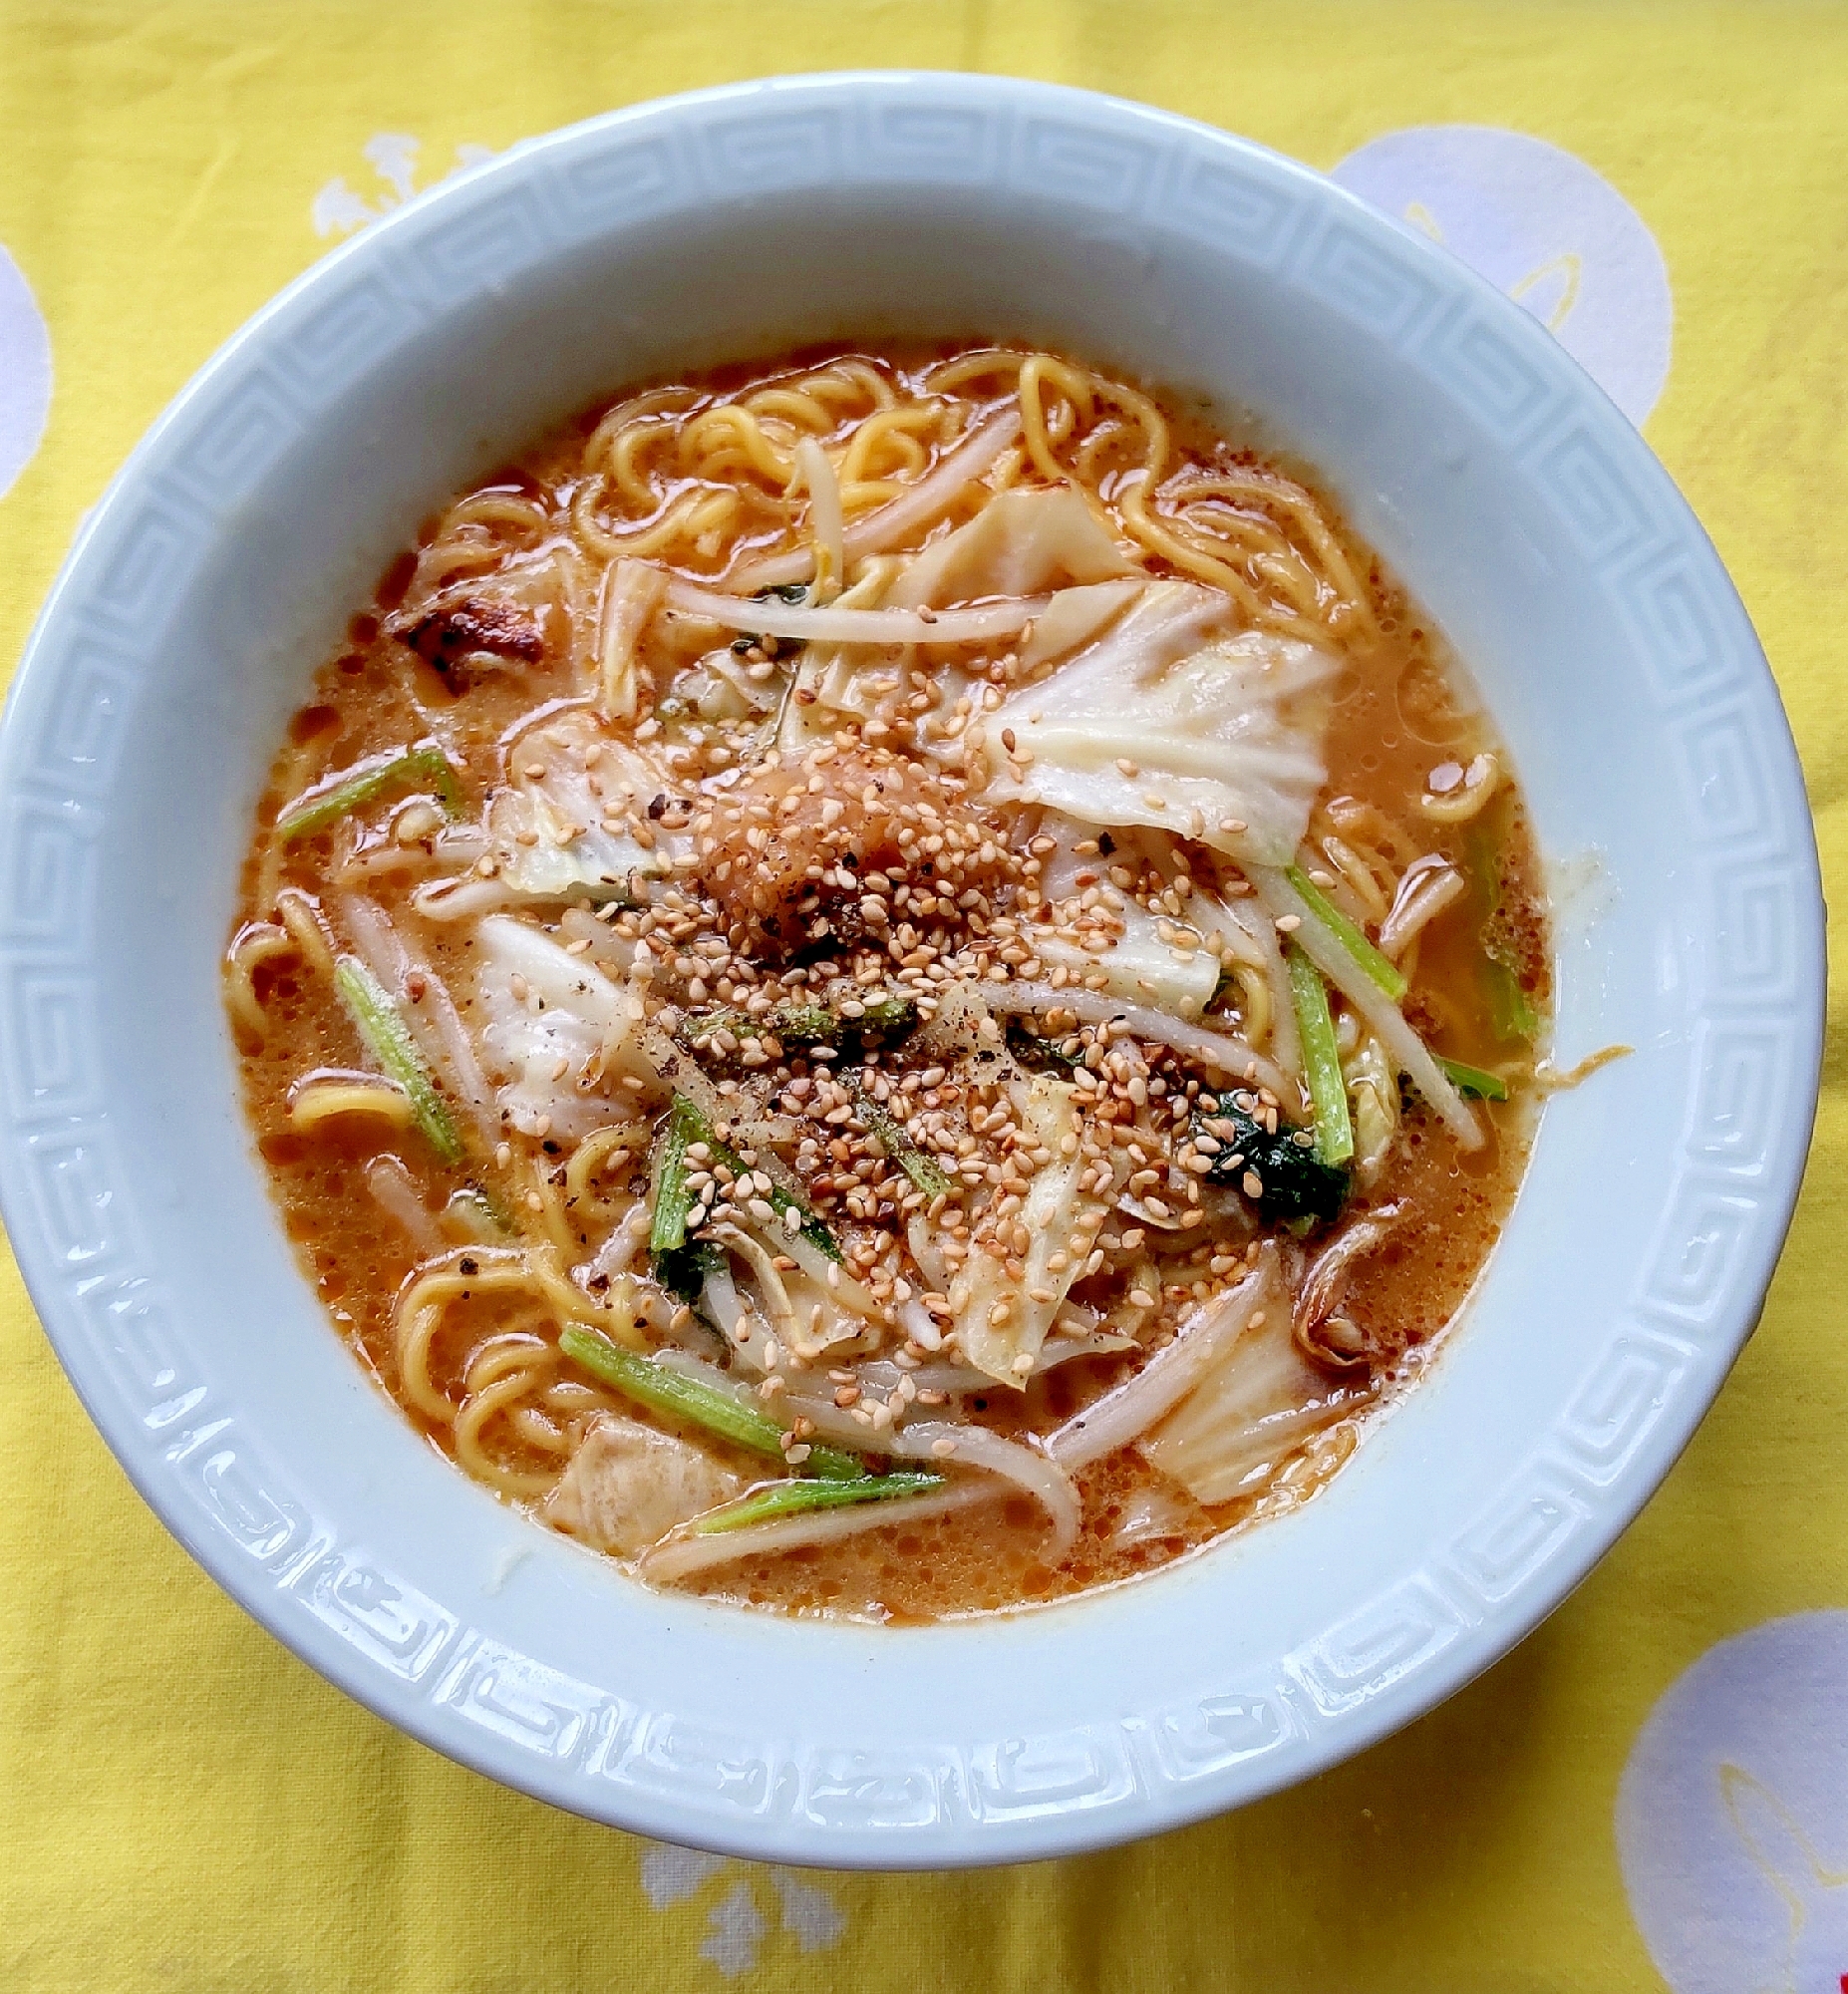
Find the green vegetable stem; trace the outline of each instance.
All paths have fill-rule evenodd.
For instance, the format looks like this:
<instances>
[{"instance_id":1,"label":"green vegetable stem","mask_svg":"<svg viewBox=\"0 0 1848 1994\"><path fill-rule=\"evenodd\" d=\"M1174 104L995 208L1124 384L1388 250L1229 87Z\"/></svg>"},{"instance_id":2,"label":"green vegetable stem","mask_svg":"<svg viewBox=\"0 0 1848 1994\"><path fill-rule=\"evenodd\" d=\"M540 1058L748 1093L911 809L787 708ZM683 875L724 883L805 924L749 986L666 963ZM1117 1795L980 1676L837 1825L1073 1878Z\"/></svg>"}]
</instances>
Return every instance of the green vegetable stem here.
<instances>
[{"instance_id":1,"label":"green vegetable stem","mask_svg":"<svg viewBox=\"0 0 1848 1994\"><path fill-rule=\"evenodd\" d=\"M351 770L328 787L315 790L291 803L279 816L275 827L278 839L285 844L312 835L387 792L423 785L433 790L446 816L454 820L461 810L461 794L454 769L440 748L427 742Z\"/></svg>"},{"instance_id":2,"label":"green vegetable stem","mask_svg":"<svg viewBox=\"0 0 1848 1994\"><path fill-rule=\"evenodd\" d=\"M365 1045L386 1075L400 1086L411 1100L419 1126L445 1163L458 1163L463 1156L463 1144L419 1051L395 1005L369 969L357 958L346 954L335 963L335 986Z\"/></svg>"},{"instance_id":3,"label":"green vegetable stem","mask_svg":"<svg viewBox=\"0 0 1848 1994\"><path fill-rule=\"evenodd\" d=\"M740 1398L619 1347L600 1335L575 1325L562 1330L559 1343L566 1355L604 1383L645 1407L713 1434L747 1450L781 1462L783 1458L782 1430L774 1419ZM803 1466L809 1474L836 1483L855 1483L867 1475L864 1460L855 1454L818 1444L812 1445Z\"/></svg>"}]
</instances>

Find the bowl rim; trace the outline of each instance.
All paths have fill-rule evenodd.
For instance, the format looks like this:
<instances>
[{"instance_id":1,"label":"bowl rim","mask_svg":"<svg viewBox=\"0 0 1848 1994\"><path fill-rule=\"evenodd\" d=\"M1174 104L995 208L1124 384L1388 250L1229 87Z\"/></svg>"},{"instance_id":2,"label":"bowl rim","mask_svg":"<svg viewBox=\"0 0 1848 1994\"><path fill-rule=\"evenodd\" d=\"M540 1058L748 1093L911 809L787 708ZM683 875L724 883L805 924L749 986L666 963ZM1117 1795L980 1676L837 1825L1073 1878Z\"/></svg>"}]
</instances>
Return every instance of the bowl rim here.
<instances>
[{"instance_id":1,"label":"bowl rim","mask_svg":"<svg viewBox=\"0 0 1848 1994\"><path fill-rule=\"evenodd\" d=\"M1677 1460L1756 1322L1794 1208L1819 1092L1825 970L1821 878L1796 753L1768 666L1753 638L1744 687L1785 756L1772 781L1792 838L1790 911L1800 987L1788 1054L1795 1112L1776 1131L1725 1319L1684 1387L1647 1432L1589 1526L1564 1542L1508 1607L1401 1672L1292 1757L1244 1763L1192 1780L1164 1779L1152 1759L1136 1759L1127 1792L1104 1804L1006 1818L950 1809L926 1835L869 1839L803 1825L795 1815L767 1821L691 1814L676 1797L616 1787L593 1796L574 1765L558 1766L455 1720L449 1709L374 1667L359 1649L287 1608L233 1541L154 1471L154 1458L128 1441L134 1421L117 1402L25 1179L24 1140L32 1124L13 1061L0 1061L0 1203L33 1304L82 1403L146 1502L225 1592L303 1660L380 1716L451 1758L563 1809L641 1831L748 1856L854 1866L960 1866L1074 1853L1184 1825L1326 1770L1427 1711L1504 1655L1571 1592L1641 1508ZM260 309L209 358L151 427L80 526L21 655L0 727L0 807L27 780L28 729L43 722L55 690L59 630L79 613L108 530L192 417L212 402L241 359L357 273L385 269L443 225L572 154L590 155L639 133L720 118L743 124L878 94L1005 118L1030 110L1196 157L1342 219L1355 235L1400 263L1408 259L1473 306L1527 365L1557 384L1671 522L1710 590L1735 607L1737 596L1704 532L1642 438L1539 325L1446 251L1399 227L1313 169L1230 133L1152 107L1074 88L1001 77L901 70L839 72L749 81L652 100L538 136L444 181L327 252ZM0 929L0 965L20 953Z\"/></svg>"}]
</instances>

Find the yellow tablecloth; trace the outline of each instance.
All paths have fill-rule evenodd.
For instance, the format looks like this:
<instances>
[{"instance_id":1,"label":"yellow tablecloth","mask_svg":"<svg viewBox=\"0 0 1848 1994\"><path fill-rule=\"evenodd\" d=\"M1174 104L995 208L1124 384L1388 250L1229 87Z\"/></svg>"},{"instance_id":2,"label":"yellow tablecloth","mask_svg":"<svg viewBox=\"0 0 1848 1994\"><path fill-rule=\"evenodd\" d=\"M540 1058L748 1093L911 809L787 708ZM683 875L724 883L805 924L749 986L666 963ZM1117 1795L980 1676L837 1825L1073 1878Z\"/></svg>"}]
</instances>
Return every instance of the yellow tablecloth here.
<instances>
[{"instance_id":1,"label":"yellow tablecloth","mask_svg":"<svg viewBox=\"0 0 1848 1994\"><path fill-rule=\"evenodd\" d=\"M17 1994L126 1989L505 1994L738 1987L1233 1989L1274 1994L1591 1994L1660 1987L1639 1917L1677 1991L1824 1986L1848 1861L1848 1805L1753 1786L1726 1822L1762 1880L1738 1885L1736 1963L1702 1979L1663 1937L1647 1874L1678 1819L1646 1779L1630 1796L1620 1864L1619 1778L1658 1699L1713 1644L1780 1616L1848 1604L1848 1488L1838 1470L1848 1397L1848 1318L1836 1286L1848 1160L1848 1078L1837 1029L1809 1184L1760 1331L1687 1457L1638 1524L1573 1600L1493 1673L1405 1734L1305 1788L1198 1828L1100 1857L968 1877L794 1876L649 1846L502 1791L402 1738L317 1679L220 1596L144 1509L78 1408L7 1261L0 1273L0 1356L9 1402L0 1489L0 1986ZM656 94L760 73L875 64L997 70L1103 88L1228 126L1326 168L1388 132L1459 123L1533 134L1576 156L1623 193L1663 251L1674 299L1673 365L1646 431L1714 536L1761 632L1797 731L1833 890L1848 890L1848 713L1841 648L1848 591L1848 12L1801 6L1240 5L1228 0L338 0L338 4L0 0L0 238L48 326L54 386L45 434L0 505L0 662L11 664L78 519L148 422L221 339L346 228L484 148ZM1848 1693L1747 1643L1725 1706L1789 1714L1785 1768L1848 1739ZM31 352L0 344L0 487L33 440ZM1791 1623L1828 1644L1848 1621Z\"/></svg>"}]
</instances>

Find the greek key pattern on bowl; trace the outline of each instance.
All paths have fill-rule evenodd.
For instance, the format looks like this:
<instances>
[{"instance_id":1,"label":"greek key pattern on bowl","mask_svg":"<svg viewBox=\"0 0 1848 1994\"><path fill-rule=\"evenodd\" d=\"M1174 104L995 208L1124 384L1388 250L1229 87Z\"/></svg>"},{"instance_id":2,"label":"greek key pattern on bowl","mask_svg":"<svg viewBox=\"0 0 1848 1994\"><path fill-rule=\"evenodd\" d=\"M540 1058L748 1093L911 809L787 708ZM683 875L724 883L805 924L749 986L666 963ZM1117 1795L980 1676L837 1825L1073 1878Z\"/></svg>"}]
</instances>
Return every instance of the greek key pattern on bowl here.
<instances>
[{"instance_id":1,"label":"greek key pattern on bowl","mask_svg":"<svg viewBox=\"0 0 1848 1994\"><path fill-rule=\"evenodd\" d=\"M263 1617L283 1638L338 1643L359 1692L439 1745L591 1814L620 1819L652 1796L746 1843L770 1822L801 1820L815 1852L914 1851L954 1825L1103 1821L1147 1789L1251 1793L1337 1757L1355 1717L1453 1669L1466 1632L1492 1612L1536 1617L1622 1524L1610 1491L1664 1419L1689 1424L1716 1376L1711 1338L1746 1303L1774 1216L1766 1197L1808 1031L1797 916L1809 883L1772 801L1789 752L1750 632L1693 523L1629 433L1587 417L1568 364L1454 267L1261 156L1135 112L1045 96L1028 116L973 86L860 80L858 94L794 84L560 136L468 176L391 223L395 267L360 237L278 312L261 360L233 347L100 524L74 589L40 631L30 693L12 712L14 768L0 847L0 1090L13 1170L9 1213L52 1331L155 1507L267 1575ZM562 240L595 240L619 218L882 174L996 185L1019 197L1083 193L1093 210L1285 273L1310 303L1360 321L1407 361L1444 380L1460 417L1513 447L1605 585L1678 747L1689 858L1720 939L1705 972L1694 1088L1674 1198L1660 1214L1643 1282L1552 1430L1443 1553L1299 1649L1272 1681L1230 1684L1123 1721L974 1744L952 1738L917 1756L775 1747L704 1715L648 1710L495 1642L319 1521L215 1390L143 1236L139 1182L108 1119L94 952L100 838L129 722L175 604L197 574L223 511L258 490L311 424L391 346Z\"/></svg>"}]
</instances>

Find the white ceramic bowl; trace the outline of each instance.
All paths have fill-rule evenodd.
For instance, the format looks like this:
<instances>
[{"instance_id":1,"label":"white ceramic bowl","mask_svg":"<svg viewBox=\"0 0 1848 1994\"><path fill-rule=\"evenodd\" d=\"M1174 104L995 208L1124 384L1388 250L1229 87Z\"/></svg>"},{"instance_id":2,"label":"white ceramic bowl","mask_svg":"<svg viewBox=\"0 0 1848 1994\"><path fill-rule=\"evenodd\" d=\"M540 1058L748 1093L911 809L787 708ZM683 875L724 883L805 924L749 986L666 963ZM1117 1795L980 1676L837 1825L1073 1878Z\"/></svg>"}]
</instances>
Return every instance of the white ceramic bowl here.
<instances>
[{"instance_id":1,"label":"white ceramic bowl","mask_svg":"<svg viewBox=\"0 0 1848 1994\"><path fill-rule=\"evenodd\" d=\"M643 107L529 144L424 197L330 254L225 347L153 430L88 522L35 631L0 738L0 1190L17 1255L69 1375L141 1493L217 1581L314 1667L435 1748L565 1808L668 1838L790 1861L885 1866L991 1862L1077 1850L1183 1823L1300 1779L1407 1722L1504 1653L1585 1574L1668 1471L1753 1325L1791 1208L1814 1105L1823 982L1819 885L1801 779L1771 678L1716 556L1649 450L1543 330L1452 260L1296 165L1175 117L1069 91L974 77L862 75L756 84ZM432 1454L354 1365L292 1261L246 1139L215 976L255 794L284 720L385 562L434 504L548 423L637 376L834 333L1025 334L1259 416L1318 468L1467 659L1518 761L1544 850L1578 879L1559 913L1559 1050L1566 1061L1615 1040L1638 1052L1549 1108L1514 1217L1444 1361L1306 1509L1125 1589L1038 1612L908 1632L774 1620L652 1593L505 1509Z\"/></svg>"}]
</instances>

